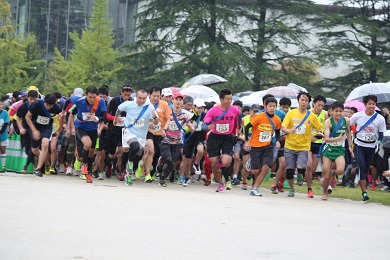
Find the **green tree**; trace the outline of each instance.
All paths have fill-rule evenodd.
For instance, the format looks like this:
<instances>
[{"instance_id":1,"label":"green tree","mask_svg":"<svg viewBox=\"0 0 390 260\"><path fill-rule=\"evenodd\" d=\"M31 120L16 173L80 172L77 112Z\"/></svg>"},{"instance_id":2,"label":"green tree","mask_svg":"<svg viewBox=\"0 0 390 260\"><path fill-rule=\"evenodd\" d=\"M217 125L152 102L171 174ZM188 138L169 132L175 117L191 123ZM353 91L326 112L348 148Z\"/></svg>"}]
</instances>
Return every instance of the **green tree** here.
<instances>
[{"instance_id":1,"label":"green tree","mask_svg":"<svg viewBox=\"0 0 390 260\"><path fill-rule=\"evenodd\" d=\"M350 72L333 80L327 80L330 88L337 89L345 95L354 88L360 85L371 82L386 82L390 80L389 68L390 52L390 10L389 1L383 0L346 0L342 1L335 1L335 5L344 10L344 14L329 14L327 19L322 24L325 31L320 33L322 50L320 55L327 58L331 65L335 65L339 62L349 63L351 69Z\"/></svg>"},{"instance_id":2,"label":"green tree","mask_svg":"<svg viewBox=\"0 0 390 260\"><path fill-rule=\"evenodd\" d=\"M119 56L119 51L112 47L114 43L112 26L111 25L112 21L107 19L107 0L95 0L92 14L89 26L83 30L80 37L76 32L71 33L70 36L74 43L74 49L70 51L69 60L69 66L64 68L64 70L69 70L66 75L64 83L67 91L71 91L74 87L80 87L85 88L91 85L98 85L106 84L112 86L115 92L117 80L116 81L117 74L122 68L122 64L116 61ZM57 54L58 59L61 60L58 53Z\"/></svg>"},{"instance_id":3,"label":"green tree","mask_svg":"<svg viewBox=\"0 0 390 260\"><path fill-rule=\"evenodd\" d=\"M66 77L69 72L69 62L66 61L57 48L55 48L54 54L53 58L48 67L47 72L45 84L45 92L48 93L58 91L64 95L73 91L71 88L67 87L66 82Z\"/></svg>"}]
</instances>

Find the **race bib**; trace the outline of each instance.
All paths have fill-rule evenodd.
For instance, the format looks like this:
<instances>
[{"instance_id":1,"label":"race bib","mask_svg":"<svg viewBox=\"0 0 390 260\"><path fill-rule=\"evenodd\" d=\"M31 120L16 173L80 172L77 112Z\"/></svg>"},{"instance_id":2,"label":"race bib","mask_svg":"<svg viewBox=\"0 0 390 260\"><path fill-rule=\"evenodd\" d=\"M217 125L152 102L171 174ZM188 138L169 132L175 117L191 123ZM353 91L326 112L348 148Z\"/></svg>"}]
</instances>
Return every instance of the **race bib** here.
<instances>
[{"instance_id":1,"label":"race bib","mask_svg":"<svg viewBox=\"0 0 390 260\"><path fill-rule=\"evenodd\" d=\"M0 126L1 128L4 124L4 119L0 119Z\"/></svg>"},{"instance_id":2,"label":"race bib","mask_svg":"<svg viewBox=\"0 0 390 260\"><path fill-rule=\"evenodd\" d=\"M179 130L177 125L175 121L171 121L169 125L169 131L178 131Z\"/></svg>"},{"instance_id":3,"label":"race bib","mask_svg":"<svg viewBox=\"0 0 390 260\"><path fill-rule=\"evenodd\" d=\"M345 138L344 137L342 141L332 142L328 144L331 146L343 146L345 142Z\"/></svg>"},{"instance_id":4,"label":"race bib","mask_svg":"<svg viewBox=\"0 0 390 260\"><path fill-rule=\"evenodd\" d=\"M82 116L83 121L96 122L95 114L92 114L88 112L84 112L83 111Z\"/></svg>"},{"instance_id":5,"label":"race bib","mask_svg":"<svg viewBox=\"0 0 390 260\"><path fill-rule=\"evenodd\" d=\"M225 133L229 132L229 124L216 124L216 131L219 133Z\"/></svg>"},{"instance_id":6,"label":"race bib","mask_svg":"<svg viewBox=\"0 0 390 260\"><path fill-rule=\"evenodd\" d=\"M124 126L125 117L118 117L123 121L121 122L116 121L118 122L116 122L115 126L122 127Z\"/></svg>"},{"instance_id":7,"label":"race bib","mask_svg":"<svg viewBox=\"0 0 390 260\"><path fill-rule=\"evenodd\" d=\"M143 118L141 118L132 126L135 128L143 128L145 124L145 122ZM132 120L132 124L133 124L135 120L136 119Z\"/></svg>"},{"instance_id":8,"label":"race bib","mask_svg":"<svg viewBox=\"0 0 390 260\"><path fill-rule=\"evenodd\" d=\"M259 142L270 142L272 138L272 132L260 132L259 138Z\"/></svg>"},{"instance_id":9,"label":"race bib","mask_svg":"<svg viewBox=\"0 0 390 260\"><path fill-rule=\"evenodd\" d=\"M301 127L296 128L296 132L295 133L297 134L301 134L302 135L306 133L306 126L304 125L299 126Z\"/></svg>"},{"instance_id":10,"label":"race bib","mask_svg":"<svg viewBox=\"0 0 390 260\"><path fill-rule=\"evenodd\" d=\"M366 142L375 142L376 140L376 135L373 133L363 133L362 136L362 140Z\"/></svg>"},{"instance_id":11,"label":"race bib","mask_svg":"<svg viewBox=\"0 0 390 260\"><path fill-rule=\"evenodd\" d=\"M44 125L48 125L50 122L50 118L38 115L36 122L39 124Z\"/></svg>"},{"instance_id":12,"label":"race bib","mask_svg":"<svg viewBox=\"0 0 390 260\"><path fill-rule=\"evenodd\" d=\"M199 122L199 123L196 128L195 131L202 131L202 122Z\"/></svg>"},{"instance_id":13,"label":"race bib","mask_svg":"<svg viewBox=\"0 0 390 260\"><path fill-rule=\"evenodd\" d=\"M160 121L157 125L152 123L149 124L149 131L154 132L159 132L161 129L161 124Z\"/></svg>"}]
</instances>

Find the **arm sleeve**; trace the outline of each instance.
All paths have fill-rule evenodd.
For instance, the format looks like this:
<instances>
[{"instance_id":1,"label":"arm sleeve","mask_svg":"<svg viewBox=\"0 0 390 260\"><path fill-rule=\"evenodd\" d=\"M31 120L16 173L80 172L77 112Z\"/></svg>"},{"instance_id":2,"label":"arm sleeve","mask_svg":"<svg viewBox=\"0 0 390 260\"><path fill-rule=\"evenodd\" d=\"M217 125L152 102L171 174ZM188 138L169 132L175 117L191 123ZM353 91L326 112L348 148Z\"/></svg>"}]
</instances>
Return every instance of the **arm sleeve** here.
<instances>
[{"instance_id":1,"label":"arm sleeve","mask_svg":"<svg viewBox=\"0 0 390 260\"><path fill-rule=\"evenodd\" d=\"M279 129L275 131L275 135L276 141L280 141L280 129Z\"/></svg>"},{"instance_id":2,"label":"arm sleeve","mask_svg":"<svg viewBox=\"0 0 390 260\"><path fill-rule=\"evenodd\" d=\"M1 129L0 130L0 134L1 134L7 129L8 123L4 123Z\"/></svg>"},{"instance_id":3,"label":"arm sleeve","mask_svg":"<svg viewBox=\"0 0 390 260\"><path fill-rule=\"evenodd\" d=\"M105 122L106 120L106 116L107 112L105 111L101 111L99 118L99 122Z\"/></svg>"},{"instance_id":4,"label":"arm sleeve","mask_svg":"<svg viewBox=\"0 0 390 260\"><path fill-rule=\"evenodd\" d=\"M253 126L252 125L251 123L248 123L245 127L244 129L245 141L249 141L249 136L248 138L249 133L249 129Z\"/></svg>"}]
</instances>

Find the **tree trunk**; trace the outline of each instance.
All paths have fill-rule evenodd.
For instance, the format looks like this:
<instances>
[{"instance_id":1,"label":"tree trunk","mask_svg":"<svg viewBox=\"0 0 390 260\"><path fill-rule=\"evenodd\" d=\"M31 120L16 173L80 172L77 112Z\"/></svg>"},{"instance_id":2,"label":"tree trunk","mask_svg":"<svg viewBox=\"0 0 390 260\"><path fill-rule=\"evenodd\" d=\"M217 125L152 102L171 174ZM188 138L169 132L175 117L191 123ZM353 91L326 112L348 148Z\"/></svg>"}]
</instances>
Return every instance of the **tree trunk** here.
<instances>
[{"instance_id":1,"label":"tree trunk","mask_svg":"<svg viewBox=\"0 0 390 260\"><path fill-rule=\"evenodd\" d=\"M257 20L258 33L257 42L256 53L255 62L254 81L255 85L253 87L253 91L257 91L261 90L261 86L262 68L261 63L262 65L264 61L263 57L264 57L263 43L264 45L265 38L266 12L267 4L267 0L257 0L256 6L257 4L258 6L260 11L260 15L258 21Z\"/></svg>"}]
</instances>

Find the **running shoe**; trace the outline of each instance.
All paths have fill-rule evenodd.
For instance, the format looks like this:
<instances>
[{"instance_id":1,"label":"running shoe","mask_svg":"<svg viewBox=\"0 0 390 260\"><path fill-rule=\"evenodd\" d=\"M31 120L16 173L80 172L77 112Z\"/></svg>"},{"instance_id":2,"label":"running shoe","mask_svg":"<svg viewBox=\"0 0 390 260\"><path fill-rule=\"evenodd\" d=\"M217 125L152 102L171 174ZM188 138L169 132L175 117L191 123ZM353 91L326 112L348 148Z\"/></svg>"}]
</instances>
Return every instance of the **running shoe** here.
<instances>
[{"instance_id":1,"label":"running shoe","mask_svg":"<svg viewBox=\"0 0 390 260\"><path fill-rule=\"evenodd\" d=\"M186 187L190 184L188 183L192 180L189 178L185 178L185 179L182 185L184 186L182 187Z\"/></svg>"},{"instance_id":2,"label":"running shoe","mask_svg":"<svg viewBox=\"0 0 390 260\"><path fill-rule=\"evenodd\" d=\"M60 173L64 173L65 171L64 165L60 165L58 171Z\"/></svg>"},{"instance_id":3,"label":"running shoe","mask_svg":"<svg viewBox=\"0 0 390 260\"><path fill-rule=\"evenodd\" d=\"M332 189L333 189L331 185L329 185L327 190L327 194L332 194Z\"/></svg>"},{"instance_id":4,"label":"running shoe","mask_svg":"<svg viewBox=\"0 0 390 260\"><path fill-rule=\"evenodd\" d=\"M67 168L66 166L66 175L71 175L72 173L72 167L68 166Z\"/></svg>"},{"instance_id":5,"label":"running shoe","mask_svg":"<svg viewBox=\"0 0 390 260\"><path fill-rule=\"evenodd\" d=\"M190 181L191 183L195 183L197 178L196 179L196 175L195 174L191 174L190 177Z\"/></svg>"},{"instance_id":6,"label":"running shoe","mask_svg":"<svg viewBox=\"0 0 390 260\"><path fill-rule=\"evenodd\" d=\"M106 178L111 178L112 174L112 168L111 167L107 167L106 172Z\"/></svg>"},{"instance_id":7,"label":"running shoe","mask_svg":"<svg viewBox=\"0 0 390 260\"><path fill-rule=\"evenodd\" d=\"M284 180L280 180L278 184L277 188L279 192L284 192L283 187L284 189Z\"/></svg>"},{"instance_id":8,"label":"running shoe","mask_svg":"<svg viewBox=\"0 0 390 260\"><path fill-rule=\"evenodd\" d=\"M23 167L21 171L22 174L26 174L27 172L27 166L26 165L24 166Z\"/></svg>"},{"instance_id":9,"label":"running shoe","mask_svg":"<svg viewBox=\"0 0 390 260\"><path fill-rule=\"evenodd\" d=\"M118 180L120 181L124 181L125 179L125 175L127 174L126 170L123 170L122 173L121 172L118 176Z\"/></svg>"},{"instance_id":10,"label":"running shoe","mask_svg":"<svg viewBox=\"0 0 390 260\"><path fill-rule=\"evenodd\" d=\"M259 192L257 188L254 188L250 190L250 195L253 196L261 196L263 195Z\"/></svg>"},{"instance_id":11,"label":"running shoe","mask_svg":"<svg viewBox=\"0 0 390 260\"><path fill-rule=\"evenodd\" d=\"M195 174L200 175L201 174L201 170L199 165L194 163L193 166L193 168L195 172Z\"/></svg>"},{"instance_id":12,"label":"running shoe","mask_svg":"<svg viewBox=\"0 0 390 260\"><path fill-rule=\"evenodd\" d=\"M355 188L355 185L352 181L349 186L349 188Z\"/></svg>"},{"instance_id":13,"label":"running shoe","mask_svg":"<svg viewBox=\"0 0 390 260\"><path fill-rule=\"evenodd\" d=\"M0 169L1 172L5 172L5 166L1 166L1 171Z\"/></svg>"},{"instance_id":14,"label":"running shoe","mask_svg":"<svg viewBox=\"0 0 390 260\"><path fill-rule=\"evenodd\" d=\"M241 187L242 190L247 190L248 188L248 187L247 183L243 183Z\"/></svg>"},{"instance_id":15,"label":"running shoe","mask_svg":"<svg viewBox=\"0 0 390 260\"><path fill-rule=\"evenodd\" d=\"M138 179L142 179L144 170L143 163L143 162L141 159L138 164L138 167L135 173L136 178Z\"/></svg>"},{"instance_id":16,"label":"running shoe","mask_svg":"<svg viewBox=\"0 0 390 260\"><path fill-rule=\"evenodd\" d=\"M237 178L233 178L232 184L235 186L239 185L240 183L239 179Z\"/></svg>"},{"instance_id":17,"label":"running shoe","mask_svg":"<svg viewBox=\"0 0 390 260\"><path fill-rule=\"evenodd\" d=\"M100 180L104 180L104 173L102 170L100 173L99 171L99 175L98 179Z\"/></svg>"},{"instance_id":18,"label":"running shoe","mask_svg":"<svg viewBox=\"0 0 390 260\"><path fill-rule=\"evenodd\" d=\"M369 200L369 196L368 196L367 192L363 192L362 195L362 200L364 201L368 201Z\"/></svg>"},{"instance_id":19,"label":"running shoe","mask_svg":"<svg viewBox=\"0 0 390 260\"><path fill-rule=\"evenodd\" d=\"M380 191L389 192L390 192L390 187L386 186L384 186L384 187L380 189Z\"/></svg>"},{"instance_id":20,"label":"running shoe","mask_svg":"<svg viewBox=\"0 0 390 260\"><path fill-rule=\"evenodd\" d=\"M371 191L376 191L376 184L377 183L373 182L371 187Z\"/></svg>"},{"instance_id":21,"label":"running shoe","mask_svg":"<svg viewBox=\"0 0 390 260\"><path fill-rule=\"evenodd\" d=\"M272 185L271 190L272 193L274 194L278 194L278 189L276 185Z\"/></svg>"},{"instance_id":22,"label":"running shoe","mask_svg":"<svg viewBox=\"0 0 390 260\"><path fill-rule=\"evenodd\" d=\"M164 180L160 180L159 185L162 187L167 187L167 186Z\"/></svg>"},{"instance_id":23,"label":"running shoe","mask_svg":"<svg viewBox=\"0 0 390 260\"><path fill-rule=\"evenodd\" d=\"M314 195L312 190L310 189L308 192L308 198L314 198Z\"/></svg>"},{"instance_id":24,"label":"running shoe","mask_svg":"<svg viewBox=\"0 0 390 260\"><path fill-rule=\"evenodd\" d=\"M93 179L94 178L98 178L99 177L99 173L96 171L92 172Z\"/></svg>"},{"instance_id":25,"label":"running shoe","mask_svg":"<svg viewBox=\"0 0 390 260\"><path fill-rule=\"evenodd\" d=\"M183 185L183 183L184 183L186 178L183 176L181 176L178 181L177 184L179 185Z\"/></svg>"},{"instance_id":26,"label":"running shoe","mask_svg":"<svg viewBox=\"0 0 390 260\"><path fill-rule=\"evenodd\" d=\"M128 173L126 173L125 176L125 184L129 186L131 186L133 181L131 175Z\"/></svg>"},{"instance_id":27,"label":"running shoe","mask_svg":"<svg viewBox=\"0 0 390 260\"><path fill-rule=\"evenodd\" d=\"M332 179L330 183L330 184L332 187L332 188L336 187L337 183L337 181Z\"/></svg>"},{"instance_id":28,"label":"running shoe","mask_svg":"<svg viewBox=\"0 0 390 260\"><path fill-rule=\"evenodd\" d=\"M226 184L226 190L231 190L232 188L232 184L229 180Z\"/></svg>"},{"instance_id":29,"label":"running shoe","mask_svg":"<svg viewBox=\"0 0 390 260\"><path fill-rule=\"evenodd\" d=\"M328 199L328 195L327 194L323 194L321 198L321 200L327 201Z\"/></svg>"},{"instance_id":30,"label":"running shoe","mask_svg":"<svg viewBox=\"0 0 390 260\"><path fill-rule=\"evenodd\" d=\"M86 174L88 174L88 168L86 164L82 164L81 167L81 173L85 175Z\"/></svg>"},{"instance_id":31,"label":"running shoe","mask_svg":"<svg viewBox=\"0 0 390 260\"><path fill-rule=\"evenodd\" d=\"M220 183L222 184L219 184L218 189L217 187L216 192L222 192L226 187L224 183Z\"/></svg>"},{"instance_id":32,"label":"running shoe","mask_svg":"<svg viewBox=\"0 0 390 260\"><path fill-rule=\"evenodd\" d=\"M34 172L35 175L39 177L42 177L43 175L41 169L35 169Z\"/></svg>"},{"instance_id":33,"label":"running shoe","mask_svg":"<svg viewBox=\"0 0 390 260\"><path fill-rule=\"evenodd\" d=\"M80 177L82 180L86 180L86 174L80 173Z\"/></svg>"},{"instance_id":34,"label":"running shoe","mask_svg":"<svg viewBox=\"0 0 390 260\"><path fill-rule=\"evenodd\" d=\"M303 179L303 175L302 174L298 174L297 179L297 184L300 186L302 186L304 181Z\"/></svg>"},{"instance_id":35,"label":"running shoe","mask_svg":"<svg viewBox=\"0 0 390 260\"><path fill-rule=\"evenodd\" d=\"M147 183L151 183L153 181L151 175L149 174L148 173L145 177L144 182Z\"/></svg>"},{"instance_id":36,"label":"running shoe","mask_svg":"<svg viewBox=\"0 0 390 260\"><path fill-rule=\"evenodd\" d=\"M45 166L45 172L43 172L47 175L50 175L50 166Z\"/></svg>"},{"instance_id":37,"label":"running shoe","mask_svg":"<svg viewBox=\"0 0 390 260\"><path fill-rule=\"evenodd\" d=\"M92 177L93 176L89 173L88 173L85 175L86 179L87 184L88 183L92 183L93 182Z\"/></svg>"},{"instance_id":38,"label":"running shoe","mask_svg":"<svg viewBox=\"0 0 390 260\"><path fill-rule=\"evenodd\" d=\"M295 190L294 189L290 189L288 196L289 197L294 197L295 195Z\"/></svg>"}]
</instances>

